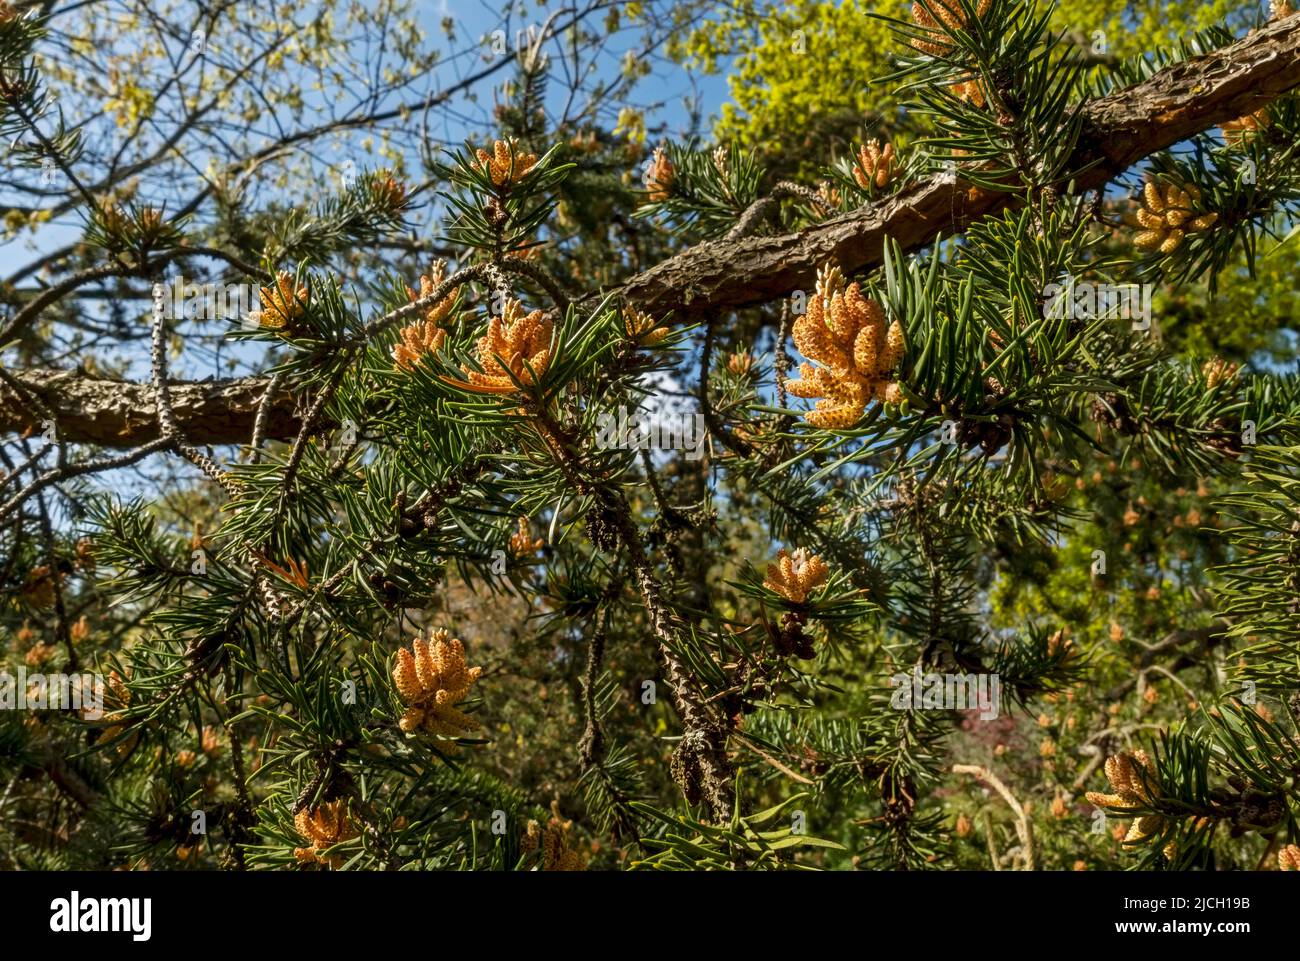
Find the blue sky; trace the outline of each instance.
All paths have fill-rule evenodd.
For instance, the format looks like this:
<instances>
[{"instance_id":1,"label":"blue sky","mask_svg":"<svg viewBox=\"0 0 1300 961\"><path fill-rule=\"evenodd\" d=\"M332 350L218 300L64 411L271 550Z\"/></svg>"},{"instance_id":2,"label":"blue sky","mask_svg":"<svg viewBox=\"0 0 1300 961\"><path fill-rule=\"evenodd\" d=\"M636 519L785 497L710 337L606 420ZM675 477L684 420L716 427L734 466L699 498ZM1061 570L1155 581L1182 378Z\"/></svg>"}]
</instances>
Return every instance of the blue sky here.
<instances>
[{"instance_id":1,"label":"blue sky","mask_svg":"<svg viewBox=\"0 0 1300 961\"><path fill-rule=\"evenodd\" d=\"M402 92L404 102L455 84L460 78L492 62L493 31L502 26L499 3L416 0L413 15L426 34L426 47L441 50L442 60L417 86ZM690 103L698 104L707 128L709 116L718 112L727 95L725 74L708 76L690 72L659 57L652 59L652 73L641 80L630 102L646 111L648 127L665 124L667 138L684 135L690 122ZM38 256L78 240L82 232L82 214L75 211L32 232L25 230L7 242L0 242L0 278L7 277ZM477 103L456 102L455 108L441 112L435 136L454 144L492 128L492 108L503 82L515 74L509 68L478 87ZM327 164L354 156L358 168L382 165L363 144L372 130L350 131L314 152L327 165L320 167L321 187L308 194L339 188ZM605 51L593 64L583 64L592 79L616 78L622 60L629 50L639 50L637 31L627 30L612 35ZM550 11L530 3L518 5L507 25L507 40L513 48L517 31L541 27ZM562 80L569 64L562 61L560 41L554 37L546 43L558 75L549 88L549 108L558 113L563 111L565 92ZM196 176L192 182L150 182L146 188L155 192L148 200L176 203L175 198L190 195L202 181ZM309 126L329 116L338 103L304 89L309 111L296 125ZM202 376L213 373L210 360L191 351L172 365L175 376ZM237 345L223 353L254 361L263 351L257 345ZM610 104L601 114L602 125L613 128L619 104ZM455 43L449 42L440 24L447 15L456 20ZM201 172L206 158L192 155L187 160ZM129 374L143 378L148 372L137 362ZM377 110L398 105L394 96L376 106ZM14 198L0 194L0 199L31 203L30 196ZM38 284L35 278L25 278L19 286L29 288ZM589 27L600 28L600 15L589 20ZM99 312L103 306L92 301L86 309ZM143 316L150 306L143 302L138 305ZM222 40L216 35L208 40L215 46ZM250 150L261 145L250 137ZM267 193L257 199L265 204ZM34 180L39 172L27 174Z\"/></svg>"}]
</instances>

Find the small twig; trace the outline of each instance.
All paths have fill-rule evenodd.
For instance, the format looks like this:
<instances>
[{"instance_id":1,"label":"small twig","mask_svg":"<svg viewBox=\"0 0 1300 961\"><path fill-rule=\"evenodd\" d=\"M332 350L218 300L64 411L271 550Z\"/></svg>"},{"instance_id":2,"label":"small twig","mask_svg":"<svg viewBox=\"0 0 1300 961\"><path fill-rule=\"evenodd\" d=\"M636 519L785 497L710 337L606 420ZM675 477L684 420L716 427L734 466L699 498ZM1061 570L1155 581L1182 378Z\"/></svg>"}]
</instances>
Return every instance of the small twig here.
<instances>
[{"instance_id":1,"label":"small twig","mask_svg":"<svg viewBox=\"0 0 1300 961\"><path fill-rule=\"evenodd\" d=\"M276 371L267 383L266 388L257 408L252 435L250 442L250 463L255 465L259 462L261 454L260 449L264 439L268 415L272 399L282 379L283 371Z\"/></svg>"},{"instance_id":2,"label":"small twig","mask_svg":"<svg viewBox=\"0 0 1300 961\"><path fill-rule=\"evenodd\" d=\"M689 520L680 510L669 503L660 483L657 472L654 468L652 459L648 448L641 448L639 453L646 476L647 482L660 514L667 524L680 529L689 525Z\"/></svg>"},{"instance_id":3,"label":"small twig","mask_svg":"<svg viewBox=\"0 0 1300 961\"><path fill-rule=\"evenodd\" d=\"M28 499L48 485L73 477L128 466L153 453L172 448L171 438L160 437L136 449L116 457L96 459L60 468L52 469L34 479L23 489L0 507L0 520L4 520Z\"/></svg>"},{"instance_id":4,"label":"small twig","mask_svg":"<svg viewBox=\"0 0 1300 961\"><path fill-rule=\"evenodd\" d=\"M714 335L715 317L711 316L705 324L704 340L699 363L699 378L697 386L697 397L708 431L718 439L721 444L733 453L742 458L750 456L754 451L753 445L725 431L722 423L711 401L709 390L709 376L714 346Z\"/></svg>"},{"instance_id":5,"label":"small twig","mask_svg":"<svg viewBox=\"0 0 1300 961\"><path fill-rule=\"evenodd\" d=\"M957 764L952 767L953 774L969 774L986 782L998 792L1011 808L1016 817L1016 830L1020 839L1025 863L1025 870L1036 871L1036 859L1032 823L1020 803L1002 781L986 768L976 765Z\"/></svg>"},{"instance_id":6,"label":"small twig","mask_svg":"<svg viewBox=\"0 0 1300 961\"><path fill-rule=\"evenodd\" d=\"M991 812L986 809L983 813L983 818L988 848L992 866L992 870L999 872L1002 870L1001 857L997 849Z\"/></svg>"},{"instance_id":7,"label":"small twig","mask_svg":"<svg viewBox=\"0 0 1300 961\"><path fill-rule=\"evenodd\" d=\"M816 782L797 772L775 759L750 740L742 735L736 735L736 740L756 754L767 763L793 780L806 785L814 785Z\"/></svg>"},{"instance_id":8,"label":"small twig","mask_svg":"<svg viewBox=\"0 0 1300 961\"><path fill-rule=\"evenodd\" d=\"M786 388L786 381L790 363L786 348L786 343L790 335L792 320L792 314L788 297L781 300L781 312L774 350L774 367L778 405L783 408L788 407L788 398Z\"/></svg>"},{"instance_id":9,"label":"small twig","mask_svg":"<svg viewBox=\"0 0 1300 961\"><path fill-rule=\"evenodd\" d=\"M573 299L550 273L538 265L518 257L506 257L499 262L500 270L529 278L538 283L552 299L561 312L566 310Z\"/></svg>"},{"instance_id":10,"label":"small twig","mask_svg":"<svg viewBox=\"0 0 1300 961\"><path fill-rule=\"evenodd\" d=\"M777 209L779 200L793 197L797 197L814 202L819 200L815 191L801 185L783 181L777 184L769 195L753 202L741 215L737 222L725 236L724 240L733 241L749 235L765 217Z\"/></svg>"},{"instance_id":11,"label":"small twig","mask_svg":"<svg viewBox=\"0 0 1300 961\"><path fill-rule=\"evenodd\" d=\"M582 681L582 699L585 718L585 729L579 741L579 756L584 769L601 764L604 756L604 739L595 702L595 688L603 663L609 612L609 605L604 603L596 617L596 621L589 639L585 669Z\"/></svg>"}]
</instances>

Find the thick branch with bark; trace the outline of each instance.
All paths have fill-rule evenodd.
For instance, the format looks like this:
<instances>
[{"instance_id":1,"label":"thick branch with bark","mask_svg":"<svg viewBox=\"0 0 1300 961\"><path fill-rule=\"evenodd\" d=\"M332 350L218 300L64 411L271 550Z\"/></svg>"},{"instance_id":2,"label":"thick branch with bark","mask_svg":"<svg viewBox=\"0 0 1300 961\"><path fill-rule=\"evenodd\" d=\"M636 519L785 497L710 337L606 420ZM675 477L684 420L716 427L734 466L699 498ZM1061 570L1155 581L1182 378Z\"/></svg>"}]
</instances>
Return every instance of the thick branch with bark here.
<instances>
[{"instance_id":1,"label":"thick branch with bark","mask_svg":"<svg viewBox=\"0 0 1300 961\"><path fill-rule=\"evenodd\" d=\"M996 213L1015 201L1014 195L971 186L939 176L910 187L899 194L796 233L702 243L634 277L624 284L620 293L640 308L660 316L671 311L681 318L770 302L798 289L812 290L818 268L833 258L847 273L880 265L886 238L893 238L905 252L929 245L940 235L958 233L979 218ZM1237 43L1166 68L1145 81L1086 105L1084 129L1069 169L1085 171L1076 179L1076 190L1095 189L1149 155L1221 123L1249 114L1300 84L1300 15L1269 25Z\"/></svg>"},{"instance_id":2,"label":"thick branch with bark","mask_svg":"<svg viewBox=\"0 0 1300 961\"><path fill-rule=\"evenodd\" d=\"M17 380L40 399L57 419L56 438L59 442L88 443L114 448L136 446L160 437L153 387L149 384L95 377L73 370L36 369L13 373ZM247 443L251 437L258 408L271 378L248 377L235 379L170 383L169 391L178 426L191 441L198 444ZM38 405L0 381L0 432L46 431ZM267 408L266 436L280 438L294 436L301 424L297 401L290 390L278 388Z\"/></svg>"},{"instance_id":3,"label":"thick branch with bark","mask_svg":"<svg viewBox=\"0 0 1300 961\"><path fill-rule=\"evenodd\" d=\"M892 197L798 232L777 236L717 240L700 244L626 281L618 291L643 311L682 318L765 303L814 286L817 268L833 258L848 273L880 265L886 238L894 238L905 251L921 248L1017 201L1015 196L937 177L908 188ZM1292 16L1263 27L1237 43L1170 66L1145 81L1086 105L1084 131L1069 168L1083 172L1075 179L1078 191L1097 188L1145 157L1200 132L1254 111L1300 85L1300 16ZM17 376L34 389L59 419L59 438L116 447L134 447L157 436L156 414L149 386L94 378L74 372L29 371ZM247 444L261 394L270 378L173 384L177 417L186 435L201 444ZM11 390L0 388L0 431L43 429L33 406ZM300 422L291 393L284 390L269 407L265 437L279 439L295 436Z\"/></svg>"}]
</instances>

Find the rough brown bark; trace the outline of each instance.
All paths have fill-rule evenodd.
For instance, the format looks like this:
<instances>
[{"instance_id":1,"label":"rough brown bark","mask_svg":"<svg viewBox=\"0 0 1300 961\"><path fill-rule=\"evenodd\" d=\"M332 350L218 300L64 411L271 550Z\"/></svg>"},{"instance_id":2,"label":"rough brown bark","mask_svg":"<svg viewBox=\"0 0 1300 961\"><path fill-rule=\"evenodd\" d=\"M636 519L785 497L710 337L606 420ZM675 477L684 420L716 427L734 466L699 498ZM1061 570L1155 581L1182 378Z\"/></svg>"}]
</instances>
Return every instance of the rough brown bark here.
<instances>
[{"instance_id":1,"label":"rough brown bark","mask_svg":"<svg viewBox=\"0 0 1300 961\"><path fill-rule=\"evenodd\" d=\"M90 443L112 448L137 446L160 436L153 389L150 384L93 377L77 371L36 369L12 374L57 417L56 435L59 442ZM256 412L270 378L250 377L235 379L171 383L169 391L179 426L191 443L204 444L247 443L251 437ZM30 400L0 381L0 432L45 432L42 416ZM294 436L300 424L296 400L289 390L279 390L268 409L267 436L279 438Z\"/></svg>"},{"instance_id":2,"label":"rough brown bark","mask_svg":"<svg viewBox=\"0 0 1300 961\"><path fill-rule=\"evenodd\" d=\"M681 318L764 303L813 286L817 268L833 258L850 273L880 264L886 237L895 239L905 251L920 248L1014 202L1014 196L935 178L906 189L901 194L796 233L702 243L626 281L618 292L642 309L660 315L670 312ZM1147 81L1093 102L1086 109L1085 129L1071 169L1086 170L1076 181L1079 190L1098 187L1146 156L1225 121L1246 115L1300 84L1300 14L1268 25L1237 43L1166 68ZM118 447L135 446L158 436L152 391L147 385L94 378L78 373L36 370L17 375L58 415L60 439ZM199 444L247 443L265 379L247 379L176 384L172 388L179 422L186 435ZM12 391L0 385L0 431L41 430L40 417ZM281 439L295 435L300 423L291 394L286 390L270 408L266 437Z\"/></svg>"}]
</instances>

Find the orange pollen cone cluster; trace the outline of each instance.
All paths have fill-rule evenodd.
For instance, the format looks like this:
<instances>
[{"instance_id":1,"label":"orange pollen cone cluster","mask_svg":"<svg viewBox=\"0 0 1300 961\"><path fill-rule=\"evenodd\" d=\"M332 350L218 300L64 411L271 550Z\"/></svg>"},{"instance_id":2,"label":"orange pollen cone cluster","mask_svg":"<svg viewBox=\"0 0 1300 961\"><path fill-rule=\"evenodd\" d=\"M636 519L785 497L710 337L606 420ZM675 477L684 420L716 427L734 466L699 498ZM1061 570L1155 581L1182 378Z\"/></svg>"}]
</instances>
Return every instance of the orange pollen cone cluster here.
<instances>
[{"instance_id":1,"label":"orange pollen cone cluster","mask_svg":"<svg viewBox=\"0 0 1300 961\"><path fill-rule=\"evenodd\" d=\"M875 187L882 188L888 183L895 173L897 161L893 144L885 144L882 149L879 141L874 139L858 147L853 170L853 176L860 187L865 190Z\"/></svg>"},{"instance_id":2,"label":"orange pollen cone cluster","mask_svg":"<svg viewBox=\"0 0 1300 961\"><path fill-rule=\"evenodd\" d=\"M512 535L509 542L511 552L517 557L521 557L536 553L545 544L542 538L532 539L527 518L522 516L518 520L517 532Z\"/></svg>"},{"instance_id":3,"label":"orange pollen cone cluster","mask_svg":"<svg viewBox=\"0 0 1300 961\"><path fill-rule=\"evenodd\" d=\"M521 152L513 139L506 141L498 140L494 142L491 154L481 148L476 151L477 159L476 165L487 172L493 184L499 187L515 183L524 178L537 162L536 155Z\"/></svg>"},{"instance_id":4,"label":"orange pollen cone cluster","mask_svg":"<svg viewBox=\"0 0 1300 961\"><path fill-rule=\"evenodd\" d=\"M1142 771L1146 774L1148 784L1154 779L1154 764L1142 749L1131 754L1121 753L1107 758L1104 765L1104 771L1114 793L1088 792L1086 796L1089 802L1098 806L1119 810L1134 809L1147 805L1150 800L1149 790L1142 778ZM1123 840L1127 844L1137 843L1160 829L1164 819L1158 815L1144 815L1135 818Z\"/></svg>"},{"instance_id":5,"label":"orange pollen cone cluster","mask_svg":"<svg viewBox=\"0 0 1300 961\"><path fill-rule=\"evenodd\" d=\"M734 376L746 376L751 372L754 362L754 356L748 351L735 351L728 357L727 364L727 368Z\"/></svg>"},{"instance_id":6,"label":"orange pollen cone cluster","mask_svg":"<svg viewBox=\"0 0 1300 961\"><path fill-rule=\"evenodd\" d=\"M842 275L836 266L819 271L816 291L805 314L793 324L794 343L804 355L822 366L802 362L798 378L786 384L789 394L806 399L821 398L803 417L811 426L827 429L845 429L856 422L872 399L893 404L903 401L902 387L892 379L892 372L904 355L905 338L898 320L887 326L884 310L877 302L862 295L857 282L845 287Z\"/></svg>"},{"instance_id":7,"label":"orange pollen cone cluster","mask_svg":"<svg viewBox=\"0 0 1300 961\"><path fill-rule=\"evenodd\" d=\"M1261 130L1270 124L1270 116L1266 107L1231 121L1224 122L1221 127L1225 142L1232 147L1241 146Z\"/></svg>"},{"instance_id":8,"label":"orange pollen cone cluster","mask_svg":"<svg viewBox=\"0 0 1300 961\"><path fill-rule=\"evenodd\" d=\"M649 315L630 307L625 307L622 312L624 331L627 337L638 345L644 347L652 347L663 341L671 332L670 328L657 325L658 321Z\"/></svg>"},{"instance_id":9,"label":"orange pollen cone cluster","mask_svg":"<svg viewBox=\"0 0 1300 961\"><path fill-rule=\"evenodd\" d=\"M815 203L822 216L828 216L840 208L842 197L842 193L828 181L821 181L818 186L816 193L817 199Z\"/></svg>"},{"instance_id":10,"label":"orange pollen cone cluster","mask_svg":"<svg viewBox=\"0 0 1300 961\"><path fill-rule=\"evenodd\" d=\"M286 271L281 270L277 273L275 286L260 288L260 310L250 312L249 317L260 326L272 330L283 330L304 313L308 292L306 286L294 287L294 276Z\"/></svg>"},{"instance_id":11,"label":"orange pollen cone cluster","mask_svg":"<svg viewBox=\"0 0 1300 961\"><path fill-rule=\"evenodd\" d=\"M466 381L446 379L450 384L472 392L488 394L505 394L519 392L520 385L538 384L550 362L553 324L540 309L526 314L518 300L506 300L503 316L491 318L487 333L477 341L478 360L482 370L478 371L462 366Z\"/></svg>"},{"instance_id":12,"label":"orange pollen cone cluster","mask_svg":"<svg viewBox=\"0 0 1300 961\"><path fill-rule=\"evenodd\" d=\"M986 105L986 99L981 82L977 78L955 83L951 86L952 93L962 100L969 101L978 109L983 109Z\"/></svg>"},{"instance_id":13,"label":"orange pollen cone cluster","mask_svg":"<svg viewBox=\"0 0 1300 961\"><path fill-rule=\"evenodd\" d=\"M560 819L558 803L552 802L553 815L544 830L537 820L529 820L521 846L524 851L530 853L541 849L543 871L582 871L586 869L585 861L581 854L570 846L569 833L572 827L572 821Z\"/></svg>"},{"instance_id":14,"label":"orange pollen cone cluster","mask_svg":"<svg viewBox=\"0 0 1300 961\"><path fill-rule=\"evenodd\" d=\"M399 721L400 730L409 733L421 730L451 737L461 736L478 728L478 722L453 706L463 699L482 672L482 667L467 668L464 646L460 640L451 638L447 630L439 629L432 632L428 639L416 638L411 649L399 648L392 676L397 693L408 708Z\"/></svg>"},{"instance_id":15,"label":"orange pollen cone cluster","mask_svg":"<svg viewBox=\"0 0 1300 961\"><path fill-rule=\"evenodd\" d=\"M400 208L406 203L406 184L394 178L393 174L389 173L383 179L377 183L377 191L391 208Z\"/></svg>"},{"instance_id":16,"label":"orange pollen cone cluster","mask_svg":"<svg viewBox=\"0 0 1300 961\"><path fill-rule=\"evenodd\" d=\"M309 842L309 846L296 848L294 852L299 861L327 864L337 869L344 863L344 857L339 853L329 854L323 853L333 846L357 837L359 833L348 817L345 801L326 802L313 810L301 810L295 817L295 827L299 834Z\"/></svg>"},{"instance_id":17,"label":"orange pollen cone cluster","mask_svg":"<svg viewBox=\"0 0 1300 961\"><path fill-rule=\"evenodd\" d=\"M769 564L764 586L793 603L802 604L812 591L826 582L829 575L829 568L819 556L810 553L804 548L798 548L791 554L784 549L779 550L776 563Z\"/></svg>"},{"instance_id":18,"label":"orange pollen cone cluster","mask_svg":"<svg viewBox=\"0 0 1300 961\"><path fill-rule=\"evenodd\" d=\"M913 20L929 34L927 39L912 39L911 46L916 50L934 56L942 55L951 49L952 43L940 23L947 27L949 32L955 32L968 27L968 20L959 0L928 0L929 9L921 2L913 2L911 9ZM976 18L982 18L987 12L993 0L980 0L975 7Z\"/></svg>"},{"instance_id":19,"label":"orange pollen cone cluster","mask_svg":"<svg viewBox=\"0 0 1300 961\"><path fill-rule=\"evenodd\" d=\"M1215 357L1206 361L1202 366L1202 375L1206 378L1208 388L1213 389L1219 385L1229 383L1235 379L1239 369L1239 364L1228 362L1221 358Z\"/></svg>"},{"instance_id":20,"label":"orange pollen cone cluster","mask_svg":"<svg viewBox=\"0 0 1300 961\"><path fill-rule=\"evenodd\" d=\"M1163 254L1169 254L1178 248L1187 234L1207 230L1218 220L1218 213L1200 213L1201 191L1194 185L1162 184L1150 181L1145 184L1141 202L1136 212L1125 218L1129 226L1142 230L1134 239L1135 246L1146 251L1158 250Z\"/></svg>"},{"instance_id":21,"label":"orange pollen cone cluster","mask_svg":"<svg viewBox=\"0 0 1300 961\"><path fill-rule=\"evenodd\" d=\"M396 368L409 372L428 355L441 349L446 339L445 323L453 308L459 291L458 287L452 289L443 299L425 311L424 318L399 330L399 340L393 347L391 352ZM431 295L443 283L446 267L445 262L439 260L433 267L432 276L421 275L419 292L406 288L412 303Z\"/></svg>"},{"instance_id":22,"label":"orange pollen cone cluster","mask_svg":"<svg viewBox=\"0 0 1300 961\"><path fill-rule=\"evenodd\" d=\"M660 147L655 149L650 163L647 167L643 179L643 183L649 194L649 200L653 202L661 202L667 200L670 195L675 178L675 169L664 148Z\"/></svg>"},{"instance_id":23,"label":"orange pollen cone cluster","mask_svg":"<svg viewBox=\"0 0 1300 961\"><path fill-rule=\"evenodd\" d=\"M81 715L84 720L98 721L106 725L100 736L100 742L109 743L119 736L125 729L127 721L123 714L131 705L131 694L118 671L114 670L109 673L102 714L96 718L95 711L82 708ZM129 751L129 744L124 744L121 749Z\"/></svg>"}]
</instances>

